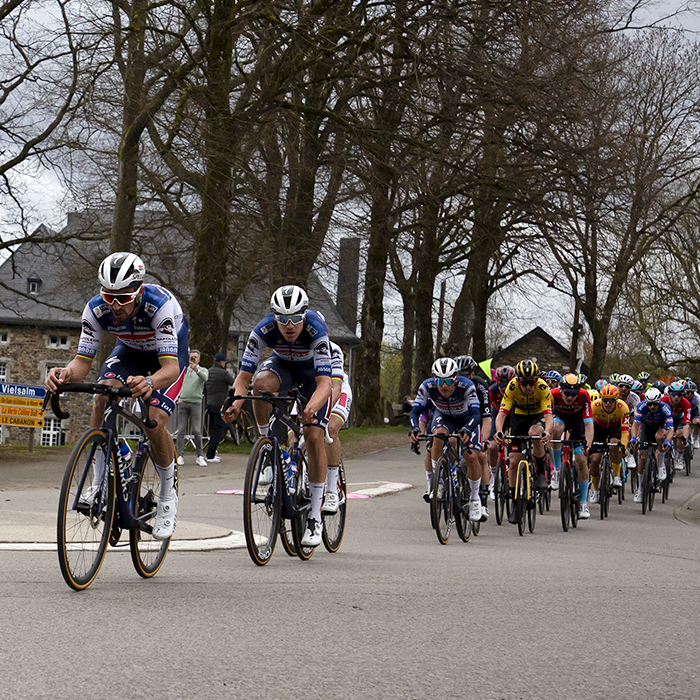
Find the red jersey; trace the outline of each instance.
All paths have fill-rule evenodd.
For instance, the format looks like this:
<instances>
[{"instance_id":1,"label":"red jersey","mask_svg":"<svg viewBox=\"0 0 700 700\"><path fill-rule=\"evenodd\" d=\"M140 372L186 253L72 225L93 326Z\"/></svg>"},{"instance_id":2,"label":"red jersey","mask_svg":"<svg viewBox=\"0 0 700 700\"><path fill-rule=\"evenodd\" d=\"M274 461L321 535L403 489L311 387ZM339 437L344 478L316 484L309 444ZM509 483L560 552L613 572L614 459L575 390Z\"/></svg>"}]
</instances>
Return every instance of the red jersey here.
<instances>
[{"instance_id":1,"label":"red jersey","mask_svg":"<svg viewBox=\"0 0 700 700\"><path fill-rule=\"evenodd\" d=\"M683 425L690 423L691 417L691 411L692 405L684 396L679 403L675 405L671 403L669 394L662 397L662 402L668 404L671 409L674 420L682 416L683 418Z\"/></svg>"},{"instance_id":2,"label":"red jersey","mask_svg":"<svg viewBox=\"0 0 700 700\"><path fill-rule=\"evenodd\" d=\"M563 418L570 418L579 417L583 419L584 423L588 423L592 422L592 418L590 397L587 391L581 388L576 396L569 405L564 400L561 387L557 387L551 391L552 399L552 410L554 415Z\"/></svg>"}]
</instances>

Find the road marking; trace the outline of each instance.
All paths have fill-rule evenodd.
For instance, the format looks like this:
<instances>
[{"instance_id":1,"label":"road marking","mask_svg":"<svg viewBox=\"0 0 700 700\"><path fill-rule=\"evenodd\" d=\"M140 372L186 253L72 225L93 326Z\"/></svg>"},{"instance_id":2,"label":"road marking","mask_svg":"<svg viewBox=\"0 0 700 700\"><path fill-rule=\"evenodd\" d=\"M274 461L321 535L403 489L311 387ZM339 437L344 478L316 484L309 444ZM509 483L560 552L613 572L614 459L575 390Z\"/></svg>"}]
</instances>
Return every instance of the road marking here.
<instances>
[{"instance_id":1,"label":"road marking","mask_svg":"<svg viewBox=\"0 0 700 700\"><path fill-rule=\"evenodd\" d=\"M363 482L378 485L368 488L362 489L348 493L348 499L367 499L387 495L409 489L413 488L412 484L395 482ZM242 495L244 490L236 489L230 490L220 490L215 493L218 495Z\"/></svg>"}]
</instances>

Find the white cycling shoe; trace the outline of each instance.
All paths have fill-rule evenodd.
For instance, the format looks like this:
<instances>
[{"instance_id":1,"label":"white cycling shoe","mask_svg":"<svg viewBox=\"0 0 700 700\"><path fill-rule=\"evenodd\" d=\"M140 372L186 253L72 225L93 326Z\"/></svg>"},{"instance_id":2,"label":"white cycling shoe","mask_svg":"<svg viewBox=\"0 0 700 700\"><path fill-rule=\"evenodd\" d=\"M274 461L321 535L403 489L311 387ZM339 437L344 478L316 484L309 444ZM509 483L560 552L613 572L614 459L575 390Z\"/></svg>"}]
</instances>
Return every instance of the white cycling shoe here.
<instances>
[{"instance_id":1,"label":"white cycling shoe","mask_svg":"<svg viewBox=\"0 0 700 700\"><path fill-rule=\"evenodd\" d=\"M588 503L580 503L579 507L578 516L579 519L590 519L590 511Z\"/></svg>"},{"instance_id":2,"label":"white cycling shoe","mask_svg":"<svg viewBox=\"0 0 700 700\"><path fill-rule=\"evenodd\" d=\"M167 498L161 497L158 502L156 514L156 518L152 533L154 538L158 540L166 540L172 536L175 528L178 502L178 495L172 495Z\"/></svg>"},{"instance_id":3,"label":"white cycling shoe","mask_svg":"<svg viewBox=\"0 0 700 700\"><path fill-rule=\"evenodd\" d=\"M471 500L469 510L469 520L473 522L480 522L482 515L482 509L480 501Z\"/></svg>"}]
</instances>

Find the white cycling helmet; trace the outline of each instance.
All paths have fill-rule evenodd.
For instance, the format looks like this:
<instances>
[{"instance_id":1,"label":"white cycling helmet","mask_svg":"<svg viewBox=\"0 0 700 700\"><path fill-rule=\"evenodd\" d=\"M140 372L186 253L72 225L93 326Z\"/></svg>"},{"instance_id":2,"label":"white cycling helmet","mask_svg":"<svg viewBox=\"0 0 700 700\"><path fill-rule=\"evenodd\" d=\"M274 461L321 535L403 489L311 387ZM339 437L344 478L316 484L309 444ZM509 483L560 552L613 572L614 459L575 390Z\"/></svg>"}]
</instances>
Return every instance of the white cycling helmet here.
<instances>
[{"instance_id":1,"label":"white cycling helmet","mask_svg":"<svg viewBox=\"0 0 700 700\"><path fill-rule=\"evenodd\" d=\"M618 386L626 386L631 388L635 381L631 375L627 374L621 374L617 382Z\"/></svg>"},{"instance_id":2,"label":"white cycling helmet","mask_svg":"<svg viewBox=\"0 0 700 700\"><path fill-rule=\"evenodd\" d=\"M645 401L648 403L658 403L661 401L662 395L659 389L655 388L656 387L651 387L646 391L645 396Z\"/></svg>"},{"instance_id":3,"label":"white cycling helmet","mask_svg":"<svg viewBox=\"0 0 700 700\"><path fill-rule=\"evenodd\" d=\"M447 379L456 376L459 371L457 363L452 358L446 357L439 358L433 363L431 371L434 378L437 379Z\"/></svg>"},{"instance_id":4,"label":"white cycling helmet","mask_svg":"<svg viewBox=\"0 0 700 700\"><path fill-rule=\"evenodd\" d=\"M127 252L119 252L111 254L104 259L99 268L98 275L99 281L103 288L111 290L118 290L133 286L140 285L145 277L145 266L142 260L138 256L133 253Z\"/></svg>"},{"instance_id":5,"label":"white cycling helmet","mask_svg":"<svg viewBox=\"0 0 700 700\"><path fill-rule=\"evenodd\" d=\"M305 291L301 287L294 285L286 285L279 288L273 293L270 304L272 311L277 314L286 315L303 313L307 310L308 304L308 297Z\"/></svg>"}]
</instances>

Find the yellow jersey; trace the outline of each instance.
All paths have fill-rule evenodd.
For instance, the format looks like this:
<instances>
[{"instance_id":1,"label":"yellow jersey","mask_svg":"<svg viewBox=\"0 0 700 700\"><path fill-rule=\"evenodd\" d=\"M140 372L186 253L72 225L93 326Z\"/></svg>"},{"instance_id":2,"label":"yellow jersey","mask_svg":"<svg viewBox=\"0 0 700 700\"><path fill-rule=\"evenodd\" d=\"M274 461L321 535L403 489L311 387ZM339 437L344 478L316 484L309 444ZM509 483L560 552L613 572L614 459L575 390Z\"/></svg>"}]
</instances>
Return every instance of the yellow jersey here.
<instances>
[{"instance_id":1,"label":"yellow jersey","mask_svg":"<svg viewBox=\"0 0 700 700\"><path fill-rule=\"evenodd\" d=\"M508 385L505 391L499 408L499 412L504 413L509 413L513 408L516 415L527 415L548 414L552 414L552 401L550 389L544 380L538 379L534 391L531 395L526 395L522 392L517 379L513 379Z\"/></svg>"}]
</instances>

